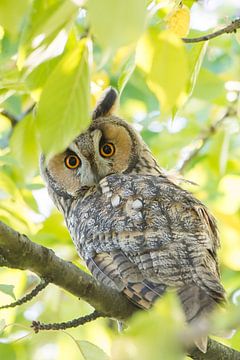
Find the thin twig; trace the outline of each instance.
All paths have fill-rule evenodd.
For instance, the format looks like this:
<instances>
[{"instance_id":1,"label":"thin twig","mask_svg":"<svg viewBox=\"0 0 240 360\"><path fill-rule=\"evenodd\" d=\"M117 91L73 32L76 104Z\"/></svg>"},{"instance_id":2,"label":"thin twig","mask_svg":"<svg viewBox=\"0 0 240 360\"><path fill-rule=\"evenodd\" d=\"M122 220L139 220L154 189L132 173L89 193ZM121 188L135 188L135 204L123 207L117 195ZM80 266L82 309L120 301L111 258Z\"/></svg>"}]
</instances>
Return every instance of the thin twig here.
<instances>
[{"instance_id":1,"label":"thin twig","mask_svg":"<svg viewBox=\"0 0 240 360\"><path fill-rule=\"evenodd\" d=\"M10 120L12 127L16 126L19 121L21 120L30 113L32 112L35 106L35 103L34 103L22 113L18 116L13 115L13 114L6 110L2 110L0 114L6 117Z\"/></svg>"},{"instance_id":2,"label":"thin twig","mask_svg":"<svg viewBox=\"0 0 240 360\"><path fill-rule=\"evenodd\" d=\"M233 20L228 26L227 26L210 34L205 35L200 37L194 38L182 38L182 40L186 43L195 43L209 40L219 36L225 33L232 33L238 31L236 30L240 28L240 18Z\"/></svg>"},{"instance_id":3,"label":"thin twig","mask_svg":"<svg viewBox=\"0 0 240 360\"><path fill-rule=\"evenodd\" d=\"M56 256L52 250L31 241L27 237L15 231L10 227L0 221L0 253L4 259L3 266L28 270L32 271L40 277L50 279L51 283L61 287L79 298L88 302L92 307L113 318L120 320L124 320L132 315L137 309L124 295L116 290L103 285L99 285L97 281L91 276L80 269L75 265Z\"/></svg>"},{"instance_id":4,"label":"thin twig","mask_svg":"<svg viewBox=\"0 0 240 360\"><path fill-rule=\"evenodd\" d=\"M10 120L12 126L13 128L16 124L17 126L18 121L17 117L6 110L2 110L1 112L1 116L2 115L6 117Z\"/></svg>"},{"instance_id":5,"label":"thin twig","mask_svg":"<svg viewBox=\"0 0 240 360\"><path fill-rule=\"evenodd\" d=\"M65 289L74 295L81 298L89 303L102 314L95 313L96 318L103 315L120 320L125 320L131 316L137 309L128 301L124 295L113 289L99 284L89 275L85 273L74 265L57 257L51 250L47 248L32 242L25 236L20 234L5 224L0 221L0 252L3 257L5 267L7 260L8 267L24 270L28 269L34 272L43 278L50 278L52 283ZM199 354L193 358L199 360L206 359L225 359L233 360L240 359L239 352L230 348L225 349L226 356L222 358L222 347L218 342L211 340L211 347L209 347L207 353L203 355ZM215 357L208 357L208 352L210 348ZM93 320L92 315L88 315L87 319L91 316L89 321Z\"/></svg>"},{"instance_id":6,"label":"thin twig","mask_svg":"<svg viewBox=\"0 0 240 360\"><path fill-rule=\"evenodd\" d=\"M16 301L6 305L1 306L0 309L12 308L23 304L31 300L38 295L39 292L46 288L49 283L47 280L43 279L41 279L41 281L32 291Z\"/></svg>"},{"instance_id":7,"label":"thin twig","mask_svg":"<svg viewBox=\"0 0 240 360\"><path fill-rule=\"evenodd\" d=\"M41 330L66 330L66 329L80 326L97 319L97 318L101 317L105 317L105 315L104 314L100 312L95 310L95 311L88 315L81 317L75 319L70 321L59 323L47 323L49 324L42 323L38 321L33 321L31 326L33 329L35 333L37 333Z\"/></svg>"},{"instance_id":8,"label":"thin twig","mask_svg":"<svg viewBox=\"0 0 240 360\"><path fill-rule=\"evenodd\" d=\"M189 145L182 149L180 159L177 163L175 167L175 170L180 173L183 173L188 164L198 155L200 151L204 146L216 132L220 126L225 120L228 117L236 114L236 112L231 109L228 109L224 115L218 120L208 128L203 131L193 142L189 147Z\"/></svg>"}]
</instances>

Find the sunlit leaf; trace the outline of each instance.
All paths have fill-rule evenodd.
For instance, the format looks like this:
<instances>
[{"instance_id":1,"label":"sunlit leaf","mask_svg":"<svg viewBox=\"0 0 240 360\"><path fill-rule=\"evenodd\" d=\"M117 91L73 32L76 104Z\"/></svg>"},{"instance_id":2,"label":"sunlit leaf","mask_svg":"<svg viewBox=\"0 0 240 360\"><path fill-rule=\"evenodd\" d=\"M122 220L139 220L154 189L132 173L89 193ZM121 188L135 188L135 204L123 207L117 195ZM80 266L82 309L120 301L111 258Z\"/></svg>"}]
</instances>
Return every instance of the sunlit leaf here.
<instances>
[{"instance_id":1,"label":"sunlit leaf","mask_svg":"<svg viewBox=\"0 0 240 360\"><path fill-rule=\"evenodd\" d=\"M54 39L57 35L67 24L73 20L77 13L78 8L74 2L67 0L57 0L52 2L44 0L34 0L31 11L28 16L27 23L24 29L19 50L18 61L18 65L21 69L24 64L26 57L34 50L41 46L41 51L43 51ZM45 60L46 60L54 56L53 51L49 50L47 55L46 53ZM40 56L39 49L35 55Z\"/></svg>"},{"instance_id":2,"label":"sunlit leaf","mask_svg":"<svg viewBox=\"0 0 240 360\"><path fill-rule=\"evenodd\" d=\"M24 173L26 176L30 176L37 172L39 159L37 137L36 139L35 120L33 114L29 114L15 126L10 142L10 144L13 156L19 161L20 166L24 169Z\"/></svg>"},{"instance_id":3,"label":"sunlit leaf","mask_svg":"<svg viewBox=\"0 0 240 360\"><path fill-rule=\"evenodd\" d=\"M67 53L59 63L51 74L43 89L40 100L37 115L37 129L41 145L43 152L50 157L66 148L69 144L88 124L90 119L89 102L89 81L88 58L88 52L86 40L82 39L79 43L77 48Z\"/></svg>"},{"instance_id":4,"label":"sunlit leaf","mask_svg":"<svg viewBox=\"0 0 240 360\"><path fill-rule=\"evenodd\" d=\"M180 5L177 9L175 9L168 15L167 20L167 29L171 31L180 37L184 37L188 35L190 22L190 11L188 7L184 5Z\"/></svg>"},{"instance_id":5,"label":"sunlit leaf","mask_svg":"<svg viewBox=\"0 0 240 360\"><path fill-rule=\"evenodd\" d=\"M31 92L32 98L37 102L38 102L41 94L42 89L48 78L55 67L58 63L59 61L59 57L48 60L42 63L33 70L26 79L26 83L28 87L28 88Z\"/></svg>"},{"instance_id":6,"label":"sunlit leaf","mask_svg":"<svg viewBox=\"0 0 240 360\"><path fill-rule=\"evenodd\" d=\"M203 100L210 101L212 101L224 96L225 92L224 85L224 81L217 75L204 68L202 68L199 73L198 80L195 87L193 94L193 96Z\"/></svg>"},{"instance_id":7,"label":"sunlit leaf","mask_svg":"<svg viewBox=\"0 0 240 360\"><path fill-rule=\"evenodd\" d=\"M6 117L0 114L0 133L8 132L9 131L11 127L11 123L9 119Z\"/></svg>"},{"instance_id":8,"label":"sunlit leaf","mask_svg":"<svg viewBox=\"0 0 240 360\"><path fill-rule=\"evenodd\" d=\"M196 2L198 1L196 0L183 0L184 5L188 6L190 9L192 5Z\"/></svg>"},{"instance_id":9,"label":"sunlit leaf","mask_svg":"<svg viewBox=\"0 0 240 360\"><path fill-rule=\"evenodd\" d=\"M0 284L0 291L10 296L15 300L16 299L13 291L14 290L14 286L12 285Z\"/></svg>"},{"instance_id":10,"label":"sunlit leaf","mask_svg":"<svg viewBox=\"0 0 240 360\"><path fill-rule=\"evenodd\" d=\"M58 212L53 212L43 223L41 228L38 232L32 239L37 242L42 242L43 244L47 246L55 243L56 242L60 244L61 243L71 243L71 241L69 233L65 225L64 224L63 215Z\"/></svg>"},{"instance_id":11,"label":"sunlit leaf","mask_svg":"<svg viewBox=\"0 0 240 360\"><path fill-rule=\"evenodd\" d=\"M199 73L206 51L208 44L208 42L201 42L203 43L198 43L193 45L187 52L188 59L189 65L189 78L187 88L187 96L191 96L195 86Z\"/></svg>"},{"instance_id":12,"label":"sunlit leaf","mask_svg":"<svg viewBox=\"0 0 240 360\"><path fill-rule=\"evenodd\" d=\"M18 188L17 187L13 180L8 175L3 172L0 172L0 192L4 192L7 195L9 195L16 200L21 200L22 198Z\"/></svg>"},{"instance_id":13,"label":"sunlit leaf","mask_svg":"<svg viewBox=\"0 0 240 360\"><path fill-rule=\"evenodd\" d=\"M230 304L232 305L228 305L227 309L224 311L220 309L214 313L213 314L211 320L211 328L214 334L215 333L219 333L220 337L222 333L224 337L231 336L231 333L234 328L239 327L240 319L240 304L236 305ZM224 331L226 334L226 336L224 336ZM233 331L232 336L234 333Z\"/></svg>"},{"instance_id":14,"label":"sunlit leaf","mask_svg":"<svg viewBox=\"0 0 240 360\"><path fill-rule=\"evenodd\" d=\"M6 323L4 319L1 319L0 322L0 333L5 329Z\"/></svg>"},{"instance_id":15,"label":"sunlit leaf","mask_svg":"<svg viewBox=\"0 0 240 360\"><path fill-rule=\"evenodd\" d=\"M220 156L219 161L219 165L220 173L223 174L225 173L226 167L228 160L229 154L230 136L230 134L228 130L226 130L224 136L223 142L222 144Z\"/></svg>"},{"instance_id":16,"label":"sunlit leaf","mask_svg":"<svg viewBox=\"0 0 240 360\"><path fill-rule=\"evenodd\" d=\"M178 107L183 103L188 76L188 63L186 53L186 51L182 42L177 36L170 32L164 32L152 38L154 46L155 44L151 68L147 78L147 82L150 88L155 94L159 100L161 105L161 110L165 112L170 111L174 106Z\"/></svg>"},{"instance_id":17,"label":"sunlit leaf","mask_svg":"<svg viewBox=\"0 0 240 360\"><path fill-rule=\"evenodd\" d=\"M24 15L26 14L27 9L30 4L30 0L23 0L19 1L11 0L1 0L0 3L0 23L6 31L8 33L12 36L14 36L14 37L19 34L20 27L24 19Z\"/></svg>"},{"instance_id":18,"label":"sunlit leaf","mask_svg":"<svg viewBox=\"0 0 240 360\"><path fill-rule=\"evenodd\" d=\"M118 89L120 94L121 94L123 90L131 76L135 68L135 55L134 53L128 60L124 66L119 77L118 82Z\"/></svg>"},{"instance_id":19,"label":"sunlit leaf","mask_svg":"<svg viewBox=\"0 0 240 360\"><path fill-rule=\"evenodd\" d=\"M236 32L235 36L238 43L240 44L240 33L239 28Z\"/></svg>"},{"instance_id":20,"label":"sunlit leaf","mask_svg":"<svg viewBox=\"0 0 240 360\"><path fill-rule=\"evenodd\" d=\"M169 294L162 299L159 300L154 309L149 312L139 312L134 315L128 325L128 328L113 342L112 351L112 360L135 360L142 359L157 360L161 359L168 360L183 360L184 358L181 342L180 332L183 330L184 324L183 314L177 299L173 294Z\"/></svg>"},{"instance_id":21,"label":"sunlit leaf","mask_svg":"<svg viewBox=\"0 0 240 360\"><path fill-rule=\"evenodd\" d=\"M146 0L131 0L127 1L117 0L114 1L110 0L88 0L87 5L92 33L103 47L114 49L127 44L137 41L144 29L146 18Z\"/></svg>"},{"instance_id":22,"label":"sunlit leaf","mask_svg":"<svg viewBox=\"0 0 240 360\"><path fill-rule=\"evenodd\" d=\"M75 340L76 343L79 348L84 360L110 360L110 359L106 353L104 351L94 344L90 342L81 340Z\"/></svg>"},{"instance_id":23,"label":"sunlit leaf","mask_svg":"<svg viewBox=\"0 0 240 360\"><path fill-rule=\"evenodd\" d=\"M148 33L144 33L144 34L139 41L136 50L136 62L137 66L141 68L145 73L149 73L152 65L152 62L154 50L153 42L151 37Z\"/></svg>"},{"instance_id":24,"label":"sunlit leaf","mask_svg":"<svg viewBox=\"0 0 240 360\"><path fill-rule=\"evenodd\" d=\"M5 199L7 200L0 200L0 217L2 221L6 222L6 224L12 227L16 230L22 233L28 234L36 231L36 226L32 222L29 216L29 210L23 202L17 202L10 199Z\"/></svg>"}]
</instances>

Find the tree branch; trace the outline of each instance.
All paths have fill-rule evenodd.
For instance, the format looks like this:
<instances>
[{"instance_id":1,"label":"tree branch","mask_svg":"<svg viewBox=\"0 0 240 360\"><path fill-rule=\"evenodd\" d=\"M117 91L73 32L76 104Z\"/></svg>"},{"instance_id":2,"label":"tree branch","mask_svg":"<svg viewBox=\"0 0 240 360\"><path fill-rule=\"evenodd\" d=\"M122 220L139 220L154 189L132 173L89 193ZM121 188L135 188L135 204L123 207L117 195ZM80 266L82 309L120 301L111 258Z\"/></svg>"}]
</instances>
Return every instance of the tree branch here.
<instances>
[{"instance_id":1,"label":"tree branch","mask_svg":"<svg viewBox=\"0 0 240 360\"><path fill-rule=\"evenodd\" d=\"M132 315L137 308L123 295L117 291L97 283L94 278L81 270L76 266L69 262L67 262L56 256L52 250L31 241L24 235L18 233L0 221L0 265L24 270L31 270L39 276L61 287L76 296L81 298L90 304L99 311L111 317L121 320L125 319Z\"/></svg>"},{"instance_id":2,"label":"tree branch","mask_svg":"<svg viewBox=\"0 0 240 360\"><path fill-rule=\"evenodd\" d=\"M35 106L35 103L34 103L21 114L18 116L13 115L13 114L6 110L2 110L0 114L6 117L10 120L12 127L16 126L19 121L21 120L30 113L32 112Z\"/></svg>"},{"instance_id":3,"label":"tree branch","mask_svg":"<svg viewBox=\"0 0 240 360\"><path fill-rule=\"evenodd\" d=\"M23 296L22 298L18 299L18 300L6 305L0 306L0 310L8 308L12 308L23 304L31 300L38 295L39 291L40 292L47 287L48 283L48 281L46 281L43 279L42 279L39 284L38 283L31 292Z\"/></svg>"},{"instance_id":4,"label":"tree branch","mask_svg":"<svg viewBox=\"0 0 240 360\"><path fill-rule=\"evenodd\" d=\"M228 109L224 115L218 120L207 128L208 129L203 130L201 134L193 141L193 143L187 146L181 150L181 153L180 158L175 167L175 170L180 173L183 173L186 168L191 161L198 155L200 151L215 133L225 120L227 117L236 115L236 111L231 109Z\"/></svg>"},{"instance_id":5,"label":"tree branch","mask_svg":"<svg viewBox=\"0 0 240 360\"><path fill-rule=\"evenodd\" d=\"M38 321L33 321L31 326L34 330L35 333L37 333L41 330L66 330L66 329L80 326L97 319L101 317L105 317L105 315L95 310L91 314L84 316L78 318L70 321L59 323L50 323L48 324L42 323Z\"/></svg>"},{"instance_id":6,"label":"tree branch","mask_svg":"<svg viewBox=\"0 0 240 360\"><path fill-rule=\"evenodd\" d=\"M218 360L216 359L223 360L239 360L240 358L240 352L239 352L220 343L211 339L208 339L208 344L207 351L204 355L200 350L196 348L189 352L190 355L193 360Z\"/></svg>"},{"instance_id":7,"label":"tree branch","mask_svg":"<svg viewBox=\"0 0 240 360\"><path fill-rule=\"evenodd\" d=\"M186 43L195 43L209 40L219 36L225 33L232 33L238 31L236 30L240 28L240 18L233 20L228 26L227 26L210 34L205 35L200 37L194 38L182 38L182 40Z\"/></svg>"},{"instance_id":8,"label":"tree branch","mask_svg":"<svg viewBox=\"0 0 240 360\"><path fill-rule=\"evenodd\" d=\"M130 317L137 309L124 295L113 289L99 284L89 275L70 262L65 261L55 255L52 250L31 241L24 235L22 235L0 221L0 266L32 271L42 278L61 287L76 296L81 298L93 306L97 311L93 313L95 315L88 315L80 319L75 319L74 324L68 322L62 326L70 325L77 325L78 320L82 323L86 320L93 320L94 317L105 316L115 318L119 320L124 320ZM194 360L211 360L215 359L232 360L240 359L240 353L217 342L210 339L206 355L194 348L190 353ZM35 326L46 326L50 328L53 324L41 324Z\"/></svg>"}]
</instances>

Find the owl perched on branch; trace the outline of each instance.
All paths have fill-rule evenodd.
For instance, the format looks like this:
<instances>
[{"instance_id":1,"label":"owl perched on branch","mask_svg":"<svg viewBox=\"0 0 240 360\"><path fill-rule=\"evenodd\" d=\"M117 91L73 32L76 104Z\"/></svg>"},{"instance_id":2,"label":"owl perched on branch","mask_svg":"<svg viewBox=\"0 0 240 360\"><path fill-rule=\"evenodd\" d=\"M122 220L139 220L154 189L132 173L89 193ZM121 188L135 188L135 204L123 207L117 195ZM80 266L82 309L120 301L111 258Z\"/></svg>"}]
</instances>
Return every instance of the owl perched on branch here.
<instances>
[{"instance_id":1,"label":"owl perched on branch","mask_svg":"<svg viewBox=\"0 0 240 360\"><path fill-rule=\"evenodd\" d=\"M41 170L47 185L49 193L58 208L64 215L66 223L78 252L85 262L95 278L101 283L121 291L140 308L149 309L157 298L161 297L168 289L175 289L180 299L188 322L193 323L204 317L219 303L224 300L224 290L219 280L219 273L216 253L219 243L216 222L205 206L188 192L174 183L158 165L151 152L140 136L129 123L111 114L117 97L116 91L110 87L96 107L91 124L88 129L74 140L64 152L55 156L46 163L42 155ZM207 343L199 342L198 346L204 351Z\"/></svg>"}]
</instances>

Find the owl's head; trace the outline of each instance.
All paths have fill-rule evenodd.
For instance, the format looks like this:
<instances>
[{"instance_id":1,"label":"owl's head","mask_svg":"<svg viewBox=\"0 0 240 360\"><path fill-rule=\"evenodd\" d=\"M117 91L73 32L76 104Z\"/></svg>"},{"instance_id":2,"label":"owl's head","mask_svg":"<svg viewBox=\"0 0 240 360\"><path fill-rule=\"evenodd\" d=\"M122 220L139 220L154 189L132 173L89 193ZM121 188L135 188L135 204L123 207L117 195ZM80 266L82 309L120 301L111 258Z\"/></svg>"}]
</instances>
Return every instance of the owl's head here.
<instances>
[{"instance_id":1,"label":"owl's head","mask_svg":"<svg viewBox=\"0 0 240 360\"><path fill-rule=\"evenodd\" d=\"M92 123L86 131L78 136L69 146L66 150L50 159L46 165L44 165L44 159L42 156L41 166L41 170L43 177L47 183L50 194L56 193L56 195L67 197L73 197L78 196L79 192L97 184L103 178L108 175L118 173L138 173L144 166L149 169L153 166L157 166L150 152L140 136L130 124L112 114L112 110L115 104L117 98L117 94L115 90L110 87L106 92L94 111Z\"/></svg>"}]
</instances>

